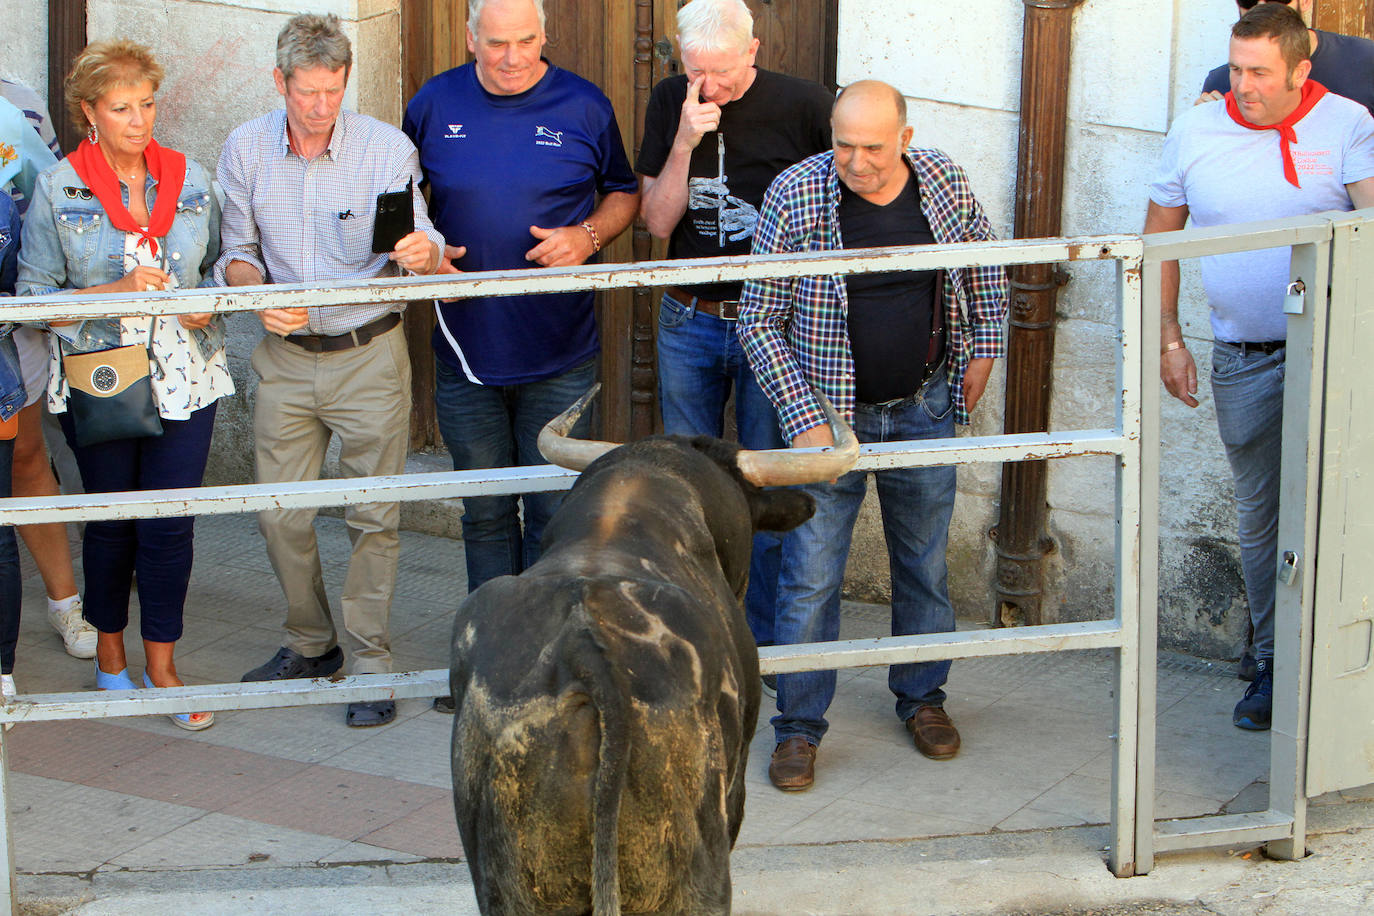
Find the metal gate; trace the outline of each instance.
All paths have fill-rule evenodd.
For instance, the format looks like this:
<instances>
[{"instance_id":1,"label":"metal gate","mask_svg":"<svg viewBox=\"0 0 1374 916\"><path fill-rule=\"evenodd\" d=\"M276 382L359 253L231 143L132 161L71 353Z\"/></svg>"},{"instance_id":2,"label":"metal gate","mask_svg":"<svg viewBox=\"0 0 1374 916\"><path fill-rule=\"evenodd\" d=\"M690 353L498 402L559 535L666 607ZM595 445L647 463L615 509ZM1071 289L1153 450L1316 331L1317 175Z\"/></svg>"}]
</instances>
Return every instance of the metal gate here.
<instances>
[{"instance_id":1,"label":"metal gate","mask_svg":"<svg viewBox=\"0 0 1374 916\"><path fill-rule=\"evenodd\" d=\"M1109 648L1115 657L1110 869L1120 877L1149 871L1155 850L1270 840L1277 855L1301 856L1304 827L1300 756L1305 734L1304 667L1291 640L1279 643L1277 694L1294 700L1276 705L1271 810L1259 814L1153 823L1159 394L1158 389L1159 261L1236 250L1295 245L1294 269L1311 290L1326 290L1332 222L1320 217L1271 224L1176 233L1152 237L1122 236L931 246L363 281L320 288L291 286L186 291L139 296L56 296L16 300L0 308L0 319L33 321L97 315L226 312L299 304L327 305L695 283L723 280L1091 260L1114 260L1118 328L1115 421L1112 428L865 445L858 466L865 469L1105 455L1115 458L1116 560L1113 616L1105 620L994 630L771 647L760 650L761 669L773 673L970 657ZM567 489L577 477L573 472L543 467L1 501L0 524L208 514ZM447 693L447 672L442 669L321 681L221 684L125 694L97 692L23 696L0 708L0 724L429 697ZM7 806L7 743L0 732L0 850L7 856L0 878L0 903L15 907L13 860ZM1324 353L1314 329L1325 312L1309 291L1309 306L1290 332L1290 355ZM1286 432L1306 446L1292 469L1285 455L1285 483L1310 472L1321 444L1296 425ZM1304 606L1294 588L1281 597L1279 630L1297 635ZM1290 407L1307 394L1294 369L1301 359L1290 359ZM1286 498L1285 521L1298 509ZM1360 220L1345 220L1357 234Z\"/></svg>"}]
</instances>

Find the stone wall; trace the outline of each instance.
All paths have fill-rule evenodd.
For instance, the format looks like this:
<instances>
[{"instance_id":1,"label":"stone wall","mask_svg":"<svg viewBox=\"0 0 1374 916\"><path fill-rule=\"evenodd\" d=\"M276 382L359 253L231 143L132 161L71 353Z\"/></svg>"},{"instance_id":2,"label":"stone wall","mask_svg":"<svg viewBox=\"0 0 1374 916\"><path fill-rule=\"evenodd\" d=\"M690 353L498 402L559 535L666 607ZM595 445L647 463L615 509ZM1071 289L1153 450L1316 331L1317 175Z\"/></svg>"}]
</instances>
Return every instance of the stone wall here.
<instances>
[{"instance_id":1,"label":"stone wall","mask_svg":"<svg viewBox=\"0 0 1374 916\"><path fill-rule=\"evenodd\" d=\"M47 74L47 0L0 0L0 23L4 24L0 32L0 76L24 83L46 98Z\"/></svg>"},{"instance_id":2,"label":"stone wall","mask_svg":"<svg viewBox=\"0 0 1374 916\"><path fill-rule=\"evenodd\" d=\"M1131 0L1089 0L1075 12L1063 226L1066 235L1136 232L1143 225L1149 181L1169 122L1191 104L1208 69L1224 61L1234 8L1228 3L1142 5ZM942 148L969 171L974 189L1001 236L1011 235L1017 140L1023 5L1002 0L971 0L958 4L911 3L906 0L843 0L838 69L840 83L870 76L891 82L907 94L917 143ZM1195 267L1185 263L1182 320L1202 372L1200 408L1190 411L1168 397L1164 408L1161 501L1161 640L1173 647L1219 657L1234 654L1245 620L1229 475L1215 432L1206 379L1210 333ZM1046 608L1065 620L1100 618L1111 614L1115 531L1113 464L1109 458L1057 460L1050 465L1048 525L1056 549L1047 557ZM1112 425L1116 339L1114 271L1111 265L1090 263L1068 267L1072 279L1060 294L1050 424L1058 430ZM994 554L986 533L999 517L1000 466L962 467L950 555L951 590L961 617L992 618ZM886 557L875 512L865 513L846 579L854 595L886 599ZM1002 431L1004 378L997 373L967 434L988 435Z\"/></svg>"}]
</instances>

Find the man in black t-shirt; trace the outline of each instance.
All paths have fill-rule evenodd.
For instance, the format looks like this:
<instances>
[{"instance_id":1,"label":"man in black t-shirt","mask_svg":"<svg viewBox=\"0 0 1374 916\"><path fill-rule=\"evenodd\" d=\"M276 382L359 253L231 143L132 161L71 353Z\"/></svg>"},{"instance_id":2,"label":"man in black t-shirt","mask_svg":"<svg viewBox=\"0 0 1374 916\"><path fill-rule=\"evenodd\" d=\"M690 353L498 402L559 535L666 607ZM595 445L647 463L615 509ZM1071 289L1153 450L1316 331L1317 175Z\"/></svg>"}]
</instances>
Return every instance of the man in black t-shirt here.
<instances>
[{"instance_id":1,"label":"man in black t-shirt","mask_svg":"<svg viewBox=\"0 0 1374 916\"><path fill-rule=\"evenodd\" d=\"M753 18L743 0L693 0L677 12L678 44L686 73L665 79L654 88L646 114L645 135L635 169L641 176L642 214L652 235L669 240L669 258L692 258L749 255L763 195L771 181L788 166L830 148L831 94L818 84L754 67L759 41L752 36ZM723 435L725 407L733 387L740 444L751 449L784 448L776 413L757 383L736 338L735 326L741 282L670 287L661 303L657 346L660 400L665 433ZM750 627L759 645L772 645L780 538L763 532L756 537L745 604Z\"/></svg>"},{"instance_id":2,"label":"man in black t-shirt","mask_svg":"<svg viewBox=\"0 0 1374 916\"><path fill-rule=\"evenodd\" d=\"M1374 40L1309 28L1311 70L1310 78L1320 83L1333 93L1349 98L1363 105L1374 115ZM1223 98L1230 89L1229 64L1224 64L1208 72L1198 104ZM1260 2L1276 2L1291 6L1290 0L1235 0L1241 16ZM1296 9L1310 24L1313 0L1296 0Z\"/></svg>"}]
</instances>

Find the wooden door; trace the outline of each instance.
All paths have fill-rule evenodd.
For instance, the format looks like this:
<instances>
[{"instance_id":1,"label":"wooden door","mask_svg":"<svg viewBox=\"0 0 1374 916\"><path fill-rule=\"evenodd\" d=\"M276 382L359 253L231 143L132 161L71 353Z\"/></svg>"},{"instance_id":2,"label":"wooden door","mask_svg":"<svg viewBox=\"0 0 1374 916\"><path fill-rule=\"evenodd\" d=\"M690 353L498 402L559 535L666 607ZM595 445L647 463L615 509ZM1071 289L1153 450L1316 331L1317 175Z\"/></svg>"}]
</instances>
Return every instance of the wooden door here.
<instances>
[{"instance_id":1,"label":"wooden door","mask_svg":"<svg viewBox=\"0 0 1374 916\"><path fill-rule=\"evenodd\" d=\"M1374 3L1369 0L1317 0L1314 6L1313 26L1328 31L1374 39Z\"/></svg>"},{"instance_id":2,"label":"wooden door","mask_svg":"<svg viewBox=\"0 0 1374 916\"><path fill-rule=\"evenodd\" d=\"M673 24L681 0L545 0L547 44L545 52L550 61L599 85L611 101L632 163L637 153L650 89L658 80L678 72ZM614 441L626 441L652 433L657 426L656 377L654 367L655 291L643 288L599 294L597 313L602 342L599 373L603 388L595 435ZM834 85L838 0L748 0L761 41L760 66ZM464 20L467 5L455 0L409 0L403 4L403 87L406 100L432 75L467 61ZM413 303L405 317L414 373L415 410L412 426L412 447L420 448L441 445L433 413L433 357L430 339L434 324L432 305ZM656 249L639 221L604 250L604 263L649 259Z\"/></svg>"}]
</instances>

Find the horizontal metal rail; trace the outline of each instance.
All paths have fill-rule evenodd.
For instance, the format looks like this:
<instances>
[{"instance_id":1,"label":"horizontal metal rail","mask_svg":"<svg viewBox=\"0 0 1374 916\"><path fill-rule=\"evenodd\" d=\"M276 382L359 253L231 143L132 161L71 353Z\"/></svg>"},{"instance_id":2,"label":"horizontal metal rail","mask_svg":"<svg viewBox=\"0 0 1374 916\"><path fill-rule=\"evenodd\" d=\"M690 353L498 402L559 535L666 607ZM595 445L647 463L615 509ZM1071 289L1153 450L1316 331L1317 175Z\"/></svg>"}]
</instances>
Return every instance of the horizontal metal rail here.
<instances>
[{"instance_id":1,"label":"horizontal metal rail","mask_svg":"<svg viewBox=\"0 0 1374 916\"><path fill-rule=\"evenodd\" d=\"M1110 648L1119 648L1125 643L1122 627L1114 620L1094 621L894 637L881 637L833 642L760 647L758 651L762 671L767 674L790 673L812 670L822 666L827 669L844 669L953 659Z\"/></svg>"},{"instance_id":2,"label":"horizontal metal rail","mask_svg":"<svg viewBox=\"0 0 1374 916\"><path fill-rule=\"evenodd\" d=\"M1154 848L1158 852L1226 846L1256 845L1292 836L1293 817L1274 810L1260 812L1210 816L1160 821L1155 823Z\"/></svg>"},{"instance_id":3,"label":"horizontal metal rail","mask_svg":"<svg viewBox=\"0 0 1374 916\"><path fill-rule=\"evenodd\" d=\"M1331 219L1335 217L1348 218L1351 214L1334 212L1301 217L1199 228L1195 227L1143 236L1144 251L1152 261L1191 259L1214 255L1323 242L1331 237ZM1374 211L1367 211L1373 217Z\"/></svg>"},{"instance_id":4,"label":"horizontal metal rail","mask_svg":"<svg viewBox=\"0 0 1374 916\"><path fill-rule=\"evenodd\" d=\"M579 473L550 465L524 467L423 473L279 483L0 499L0 525L242 513L278 509L316 508L379 502L402 502L570 489ZM881 443L863 446L856 468L863 470L1120 454L1127 441L1113 430L1085 430Z\"/></svg>"},{"instance_id":5,"label":"horizontal metal rail","mask_svg":"<svg viewBox=\"0 0 1374 916\"><path fill-rule=\"evenodd\" d=\"M706 283L787 277L1093 260L1114 260L1141 255L1141 238L1134 236L1106 236L1076 239L1021 240L755 256L612 264L330 282L326 287L313 284L283 284L227 288L222 287L129 294L86 294L65 292L44 296L16 297L0 303L0 321L45 321L132 314L169 315L188 313L254 311L268 308L396 303L422 299L446 299Z\"/></svg>"},{"instance_id":6,"label":"horizontal metal rail","mask_svg":"<svg viewBox=\"0 0 1374 916\"><path fill-rule=\"evenodd\" d=\"M23 722L112 718L189 712L271 708L441 696L449 693L448 672L441 668L420 671L232 684L191 685L169 688L78 692L55 694L26 694L0 707L0 726ZM760 669L767 674L814 670L821 663L827 668L842 669L910 662L1121 647L1123 630L1111 620L982 631L973 631L764 647L759 649Z\"/></svg>"}]
</instances>

